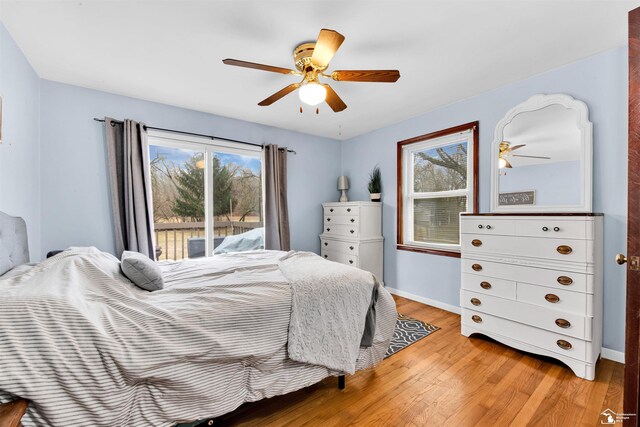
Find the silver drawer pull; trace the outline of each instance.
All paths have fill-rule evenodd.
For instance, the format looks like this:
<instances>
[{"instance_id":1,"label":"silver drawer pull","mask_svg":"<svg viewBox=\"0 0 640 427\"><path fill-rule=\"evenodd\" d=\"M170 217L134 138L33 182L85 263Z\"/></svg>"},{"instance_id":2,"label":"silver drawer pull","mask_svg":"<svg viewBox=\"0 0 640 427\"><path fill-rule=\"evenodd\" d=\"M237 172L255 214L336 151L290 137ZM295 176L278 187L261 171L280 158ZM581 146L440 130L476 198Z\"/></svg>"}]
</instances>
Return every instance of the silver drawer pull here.
<instances>
[{"instance_id":1,"label":"silver drawer pull","mask_svg":"<svg viewBox=\"0 0 640 427\"><path fill-rule=\"evenodd\" d=\"M328 242L324 242L324 245L327 246L328 246Z\"/></svg>"},{"instance_id":2,"label":"silver drawer pull","mask_svg":"<svg viewBox=\"0 0 640 427\"><path fill-rule=\"evenodd\" d=\"M324 258L328 258L328 255L324 255Z\"/></svg>"},{"instance_id":3,"label":"silver drawer pull","mask_svg":"<svg viewBox=\"0 0 640 427\"><path fill-rule=\"evenodd\" d=\"M347 212L351 212L351 208L347 208Z\"/></svg>"},{"instance_id":4,"label":"silver drawer pull","mask_svg":"<svg viewBox=\"0 0 640 427\"><path fill-rule=\"evenodd\" d=\"M331 218L327 218L327 221L330 222L331 220Z\"/></svg>"},{"instance_id":5,"label":"silver drawer pull","mask_svg":"<svg viewBox=\"0 0 640 427\"><path fill-rule=\"evenodd\" d=\"M487 225L486 228L487 229L489 230L493 228L492 227L491 225Z\"/></svg>"},{"instance_id":6,"label":"silver drawer pull","mask_svg":"<svg viewBox=\"0 0 640 427\"><path fill-rule=\"evenodd\" d=\"M350 246L349 249L352 250L355 248L352 246Z\"/></svg>"},{"instance_id":7,"label":"silver drawer pull","mask_svg":"<svg viewBox=\"0 0 640 427\"><path fill-rule=\"evenodd\" d=\"M355 231L354 230L350 230L350 232L352 235Z\"/></svg>"},{"instance_id":8,"label":"silver drawer pull","mask_svg":"<svg viewBox=\"0 0 640 427\"><path fill-rule=\"evenodd\" d=\"M353 218L351 218L350 221L352 223L356 220Z\"/></svg>"},{"instance_id":9,"label":"silver drawer pull","mask_svg":"<svg viewBox=\"0 0 640 427\"><path fill-rule=\"evenodd\" d=\"M352 264L353 264L353 260L349 260L349 263Z\"/></svg>"},{"instance_id":10,"label":"silver drawer pull","mask_svg":"<svg viewBox=\"0 0 640 427\"><path fill-rule=\"evenodd\" d=\"M560 228L556 226L556 228L555 226L553 230L556 232L559 232L560 230Z\"/></svg>"},{"instance_id":11,"label":"silver drawer pull","mask_svg":"<svg viewBox=\"0 0 640 427\"><path fill-rule=\"evenodd\" d=\"M548 227L544 226L543 228L542 226L542 231L546 232L550 229Z\"/></svg>"},{"instance_id":12,"label":"silver drawer pull","mask_svg":"<svg viewBox=\"0 0 640 427\"><path fill-rule=\"evenodd\" d=\"M483 229L484 228L482 224L479 224L478 227L479 229Z\"/></svg>"},{"instance_id":13,"label":"silver drawer pull","mask_svg":"<svg viewBox=\"0 0 640 427\"><path fill-rule=\"evenodd\" d=\"M331 207L330 212L333 212L335 210L332 208Z\"/></svg>"},{"instance_id":14,"label":"silver drawer pull","mask_svg":"<svg viewBox=\"0 0 640 427\"><path fill-rule=\"evenodd\" d=\"M330 230L330 228L326 228L326 231L329 232Z\"/></svg>"}]
</instances>

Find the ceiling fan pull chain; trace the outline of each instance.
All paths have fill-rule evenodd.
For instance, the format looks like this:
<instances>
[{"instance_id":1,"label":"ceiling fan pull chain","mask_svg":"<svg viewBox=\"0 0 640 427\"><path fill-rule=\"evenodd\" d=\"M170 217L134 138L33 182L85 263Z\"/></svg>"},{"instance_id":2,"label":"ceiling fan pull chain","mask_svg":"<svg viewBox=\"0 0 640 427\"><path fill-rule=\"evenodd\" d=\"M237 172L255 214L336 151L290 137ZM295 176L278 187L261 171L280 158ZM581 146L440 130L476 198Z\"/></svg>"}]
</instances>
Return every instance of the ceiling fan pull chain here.
<instances>
[{"instance_id":1,"label":"ceiling fan pull chain","mask_svg":"<svg viewBox=\"0 0 640 427\"><path fill-rule=\"evenodd\" d=\"M304 107L300 106L300 113L303 113L303 108Z\"/></svg>"},{"instance_id":2,"label":"ceiling fan pull chain","mask_svg":"<svg viewBox=\"0 0 640 427\"><path fill-rule=\"evenodd\" d=\"M319 109L317 106L316 110L316 114L319 114Z\"/></svg>"}]
</instances>

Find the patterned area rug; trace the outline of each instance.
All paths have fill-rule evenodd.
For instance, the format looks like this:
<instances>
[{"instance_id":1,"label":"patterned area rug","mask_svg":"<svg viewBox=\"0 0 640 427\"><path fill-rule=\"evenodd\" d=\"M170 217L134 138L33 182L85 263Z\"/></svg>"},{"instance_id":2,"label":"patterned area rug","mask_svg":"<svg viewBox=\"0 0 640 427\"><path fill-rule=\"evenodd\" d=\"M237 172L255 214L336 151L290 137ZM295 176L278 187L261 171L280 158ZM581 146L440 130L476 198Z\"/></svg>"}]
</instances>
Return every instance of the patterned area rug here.
<instances>
[{"instance_id":1,"label":"patterned area rug","mask_svg":"<svg viewBox=\"0 0 640 427\"><path fill-rule=\"evenodd\" d=\"M423 338L440 329L439 327L417 320L405 315L399 314L395 328L394 335L390 343L390 345L385 355L385 359Z\"/></svg>"}]
</instances>

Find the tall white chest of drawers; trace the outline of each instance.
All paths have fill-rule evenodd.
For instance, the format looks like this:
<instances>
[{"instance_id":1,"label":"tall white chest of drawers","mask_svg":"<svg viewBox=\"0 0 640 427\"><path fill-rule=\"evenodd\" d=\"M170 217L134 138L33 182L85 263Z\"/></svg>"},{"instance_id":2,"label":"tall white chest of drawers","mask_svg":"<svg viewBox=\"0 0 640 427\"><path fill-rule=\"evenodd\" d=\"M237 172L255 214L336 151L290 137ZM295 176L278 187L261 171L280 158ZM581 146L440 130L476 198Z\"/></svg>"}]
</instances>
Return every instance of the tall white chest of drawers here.
<instances>
[{"instance_id":1,"label":"tall white chest of drawers","mask_svg":"<svg viewBox=\"0 0 640 427\"><path fill-rule=\"evenodd\" d=\"M603 288L603 216L590 214L550 215L481 215L463 214L461 218L462 274L461 280L462 334L468 336L474 333L483 334L518 349L555 358L569 366L578 377L593 380L595 375L595 365L601 352Z\"/></svg>"},{"instance_id":2,"label":"tall white chest of drawers","mask_svg":"<svg viewBox=\"0 0 640 427\"><path fill-rule=\"evenodd\" d=\"M321 246L321 256L329 260L357 267L373 273L381 284L383 283L383 259L382 214L382 204L378 202L363 202L335 202L323 204L323 232L320 236Z\"/></svg>"}]
</instances>

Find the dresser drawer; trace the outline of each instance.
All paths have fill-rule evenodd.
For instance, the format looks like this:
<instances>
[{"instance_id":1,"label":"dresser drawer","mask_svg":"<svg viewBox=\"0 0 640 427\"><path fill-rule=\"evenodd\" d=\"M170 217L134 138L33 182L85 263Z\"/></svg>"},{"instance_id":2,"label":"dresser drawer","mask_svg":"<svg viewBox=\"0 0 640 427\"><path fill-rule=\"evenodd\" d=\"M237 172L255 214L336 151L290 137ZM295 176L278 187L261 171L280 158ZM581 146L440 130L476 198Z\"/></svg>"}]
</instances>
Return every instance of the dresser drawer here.
<instances>
[{"instance_id":1,"label":"dresser drawer","mask_svg":"<svg viewBox=\"0 0 640 427\"><path fill-rule=\"evenodd\" d=\"M324 214L325 218L331 215L359 215L359 207L355 206L324 206Z\"/></svg>"},{"instance_id":2,"label":"dresser drawer","mask_svg":"<svg viewBox=\"0 0 640 427\"><path fill-rule=\"evenodd\" d=\"M321 238L321 248L328 251L344 253L352 255L358 255L359 246L358 243L345 241L341 241Z\"/></svg>"},{"instance_id":3,"label":"dresser drawer","mask_svg":"<svg viewBox=\"0 0 640 427\"><path fill-rule=\"evenodd\" d=\"M464 273L462 275L462 289L500 297L515 300L516 298L516 282L487 276Z\"/></svg>"},{"instance_id":4,"label":"dresser drawer","mask_svg":"<svg viewBox=\"0 0 640 427\"><path fill-rule=\"evenodd\" d=\"M330 224L332 225L325 224L323 232L329 235L332 235L348 237L357 237L359 234L359 229L358 224L350 225L339 225L341 224L336 225Z\"/></svg>"},{"instance_id":5,"label":"dresser drawer","mask_svg":"<svg viewBox=\"0 0 640 427\"><path fill-rule=\"evenodd\" d=\"M474 254L493 255L500 255L510 257L540 258L583 263L594 261L593 242L588 240L562 239L549 239L513 236L495 236L472 234L463 234L461 238L462 252L469 256Z\"/></svg>"},{"instance_id":6,"label":"dresser drawer","mask_svg":"<svg viewBox=\"0 0 640 427\"><path fill-rule=\"evenodd\" d=\"M558 289L517 282L517 300L523 302L543 307L566 312L570 312L578 315L587 316L593 316L593 295L591 294L572 292L561 289Z\"/></svg>"},{"instance_id":7,"label":"dresser drawer","mask_svg":"<svg viewBox=\"0 0 640 427\"><path fill-rule=\"evenodd\" d=\"M358 256L346 254L344 253L321 249L321 256L327 260L336 262L348 265L355 267L359 267Z\"/></svg>"},{"instance_id":8,"label":"dresser drawer","mask_svg":"<svg viewBox=\"0 0 640 427\"><path fill-rule=\"evenodd\" d=\"M532 237L577 239L585 240L594 238L594 223L591 221L573 221L541 218L533 220L519 220L515 222L516 232L515 234L519 236Z\"/></svg>"},{"instance_id":9,"label":"dresser drawer","mask_svg":"<svg viewBox=\"0 0 640 427\"><path fill-rule=\"evenodd\" d=\"M468 258L462 258L462 273L467 273L515 281L525 281L529 283L576 292L590 293L594 292L594 278L593 274L578 273L560 270L544 269L522 265L493 262Z\"/></svg>"},{"instance_id":10,"label":"dresser drawer","mask_svg":"<svg viewBox=\"0 0 640 427\"><path fill-rule=\"evenodd\" d=\"M324 218L324 226L335 225L355 225L359 224L359 219L358 215L335 215L326 215Z\"/></svg>"},{"instance_id":11,"label":"dresser drawer","mask_svg":"<svg viewBox=\"0 0 640 427\"><path fill-rule=\"evenodd\" d=\"M534 305L464 290L461 290L461 306L470 309L526 324L576 338L591 340L592 334L592 318L566 312L562 312Z\"/></svg>"},{"instance_id":12,"label":"dresser drawer","mask_svg":"<svg viewBox=\"0 0 640 427\"><path fill-rule=\"evenodd\" d=\"M476 234L499 235L515 235L515 224L514 220L506 219L492 219L481 217L473 217L471 218L463 216L461 218L461 234Z\"/></svg>"},{"instance_id":13,"label":"dresser drawer","mask_svg":"<svg viewBox=\"0 0 640 427\"><path fill-rule=\"evenodd\" d=\"M527 325L477 311L469 309L462 309L462 323L468 325L481 331L485 331L490 335L492 333L544 349L560 355L571 357L578 360L593 362L588 360L587 349L588 343L582 340L566 335L548 331ZM559 342L564 346L560 347ZM568 343L569 347L564 343Z\"/></svg>"}]
</instances>

